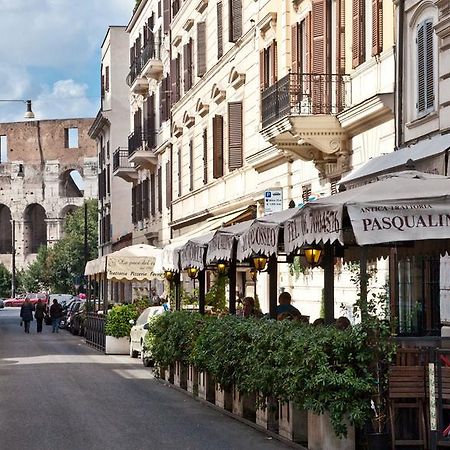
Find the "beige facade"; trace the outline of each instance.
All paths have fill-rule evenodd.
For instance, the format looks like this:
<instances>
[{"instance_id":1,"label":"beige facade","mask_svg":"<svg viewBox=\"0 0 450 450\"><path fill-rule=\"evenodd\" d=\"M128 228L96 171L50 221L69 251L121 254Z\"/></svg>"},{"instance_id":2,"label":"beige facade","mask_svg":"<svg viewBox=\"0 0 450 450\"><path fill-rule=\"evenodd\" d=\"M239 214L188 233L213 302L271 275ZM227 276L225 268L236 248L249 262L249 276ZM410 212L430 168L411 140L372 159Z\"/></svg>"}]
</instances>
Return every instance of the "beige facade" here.
<instances>
[{"instance_id":1,"label":"beige facade","mask_svg":"<svg viewBox=\"0 0 450 450\"><path fill-rule=\"evenodd\" d=\"M16 254L16 268L24 268L35 259L39 246L50 245L60 239L64 232L64 221L67 213L83 205L84 198L95 198L97 194L97 164L95 147L88 135L88 130L94 119L66 119L64 120L49 120L0 124L1 152L0 177L0 260L7 268L11 269L13 250Z\"/></svg>"}]
</instances>

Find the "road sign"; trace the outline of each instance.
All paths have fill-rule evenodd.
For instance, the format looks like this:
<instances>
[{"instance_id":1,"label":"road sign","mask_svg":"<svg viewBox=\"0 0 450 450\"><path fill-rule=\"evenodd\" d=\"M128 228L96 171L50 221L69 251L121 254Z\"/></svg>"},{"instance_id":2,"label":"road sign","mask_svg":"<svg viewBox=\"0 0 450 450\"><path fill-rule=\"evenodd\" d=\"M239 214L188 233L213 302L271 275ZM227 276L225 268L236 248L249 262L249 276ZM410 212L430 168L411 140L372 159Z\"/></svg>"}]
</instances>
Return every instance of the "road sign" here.
<instances>
[{"instance_id":1,"label":"road sign","mask_svg":"<svg viewBox=\"0 0 450 450\"><path fill-rule=\"evenodd\" d=\"M276 189L266 190L264 193L264 210L265 214L269 214L283 210L283 192L281 188Z\"/></svg>"}]
</instances>

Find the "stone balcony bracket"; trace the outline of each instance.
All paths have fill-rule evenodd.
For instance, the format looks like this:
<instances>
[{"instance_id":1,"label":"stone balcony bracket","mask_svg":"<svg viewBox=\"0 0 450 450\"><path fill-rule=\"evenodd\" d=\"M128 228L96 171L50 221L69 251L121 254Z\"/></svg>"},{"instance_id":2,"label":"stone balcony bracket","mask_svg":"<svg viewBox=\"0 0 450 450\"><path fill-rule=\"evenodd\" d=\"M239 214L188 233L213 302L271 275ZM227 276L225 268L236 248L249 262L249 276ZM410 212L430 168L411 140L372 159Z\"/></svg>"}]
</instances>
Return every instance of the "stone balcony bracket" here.
<instances>
[{"instance_id":1,"label":"stone balcony bracket","mask_svg":"<svg viewBox=\"0 0 450 450\"><path fill-rule=\"evenodd\" d=\"M277 16L277 12L269 12L258 22L257 27L260 31L261 36L265 41L269 37L276 37Z\"/></svg>"}]
</instances>

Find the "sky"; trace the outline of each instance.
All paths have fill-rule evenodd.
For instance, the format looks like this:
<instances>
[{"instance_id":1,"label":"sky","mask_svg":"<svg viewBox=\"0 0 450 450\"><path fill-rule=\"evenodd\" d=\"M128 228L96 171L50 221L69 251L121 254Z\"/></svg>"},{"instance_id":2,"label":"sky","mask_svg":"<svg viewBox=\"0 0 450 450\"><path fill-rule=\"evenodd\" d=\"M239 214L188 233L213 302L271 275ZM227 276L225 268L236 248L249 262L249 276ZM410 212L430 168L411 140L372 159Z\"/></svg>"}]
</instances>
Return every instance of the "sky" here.
<instances>
[{"instance_id":1,"label":"sky","mask_svg":"<svg viewBox=\"0 0 450 450\"><path fill-rule=\"evenodd\" d=\"M0 0L0 100L18 99L23 100L31 99L36 119L56 119L82 117L95 117L100 107L100 47L109 25L128 25L136 0ZM0 102L0 122L24 121L25 103Z\"/></svg>"}]
</instances>

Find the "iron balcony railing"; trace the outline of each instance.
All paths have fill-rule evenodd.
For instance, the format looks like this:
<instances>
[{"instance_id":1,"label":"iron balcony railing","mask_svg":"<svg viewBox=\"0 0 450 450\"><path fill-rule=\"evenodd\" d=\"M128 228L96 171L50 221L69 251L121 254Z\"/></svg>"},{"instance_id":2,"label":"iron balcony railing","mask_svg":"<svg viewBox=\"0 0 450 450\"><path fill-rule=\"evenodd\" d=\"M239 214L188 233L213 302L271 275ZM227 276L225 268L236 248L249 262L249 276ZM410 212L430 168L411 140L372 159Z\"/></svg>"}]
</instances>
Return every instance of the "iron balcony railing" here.
<instances>
[{"instance_id":1,"label":"iron balcony railing","mask_svg":"<svg viewBox=\"0 0 450 450\"><path fill-rule=\"evenodd\" d=\"M295 115L335 115L342 111L350 105L350 75L330 74L290 73L278 81L273 85L262 91L261 97L262 107L262 129L285 117Z\"/></svg>"},{"instance_id":2,"label":"iron balcony railing","mask_svg":"<svg viewBox=\"0 0 450 450\"><path fill-rule=\"evenodd\" d=\"M127 83L130 88L137 77L141 74L143 69L149 60L155 59L157 60L161 59L161 46L159 41L154 39L149 39L146 45L142 48L140 53L132 63L130 66L130 71L127 77Z\"/></svg>"},{"instance_id":3,"label":"iron balcony railing","mask_svg":"<svg viewBox=\"0 0 450 450\"><path fill-rule=\"evenodd\" d=\"M113 158L113 171L115 171L119 169L129 169L133 168L133 164L129 162L128 158L129 154L128 149L123 147L119 147L114 151Z\"/></svg>"},{"instance_id":4,"label":"iron balcony railing","mask_svg":"<svg viewBox=\"0 0 450 450\"><path fill-rule=\"evenodd\" d=\"M128 157L132 156L137 150L143 147L143 132L140 130L136 130L130 134L128 138Z\"/></svg>"}]
</instances>

